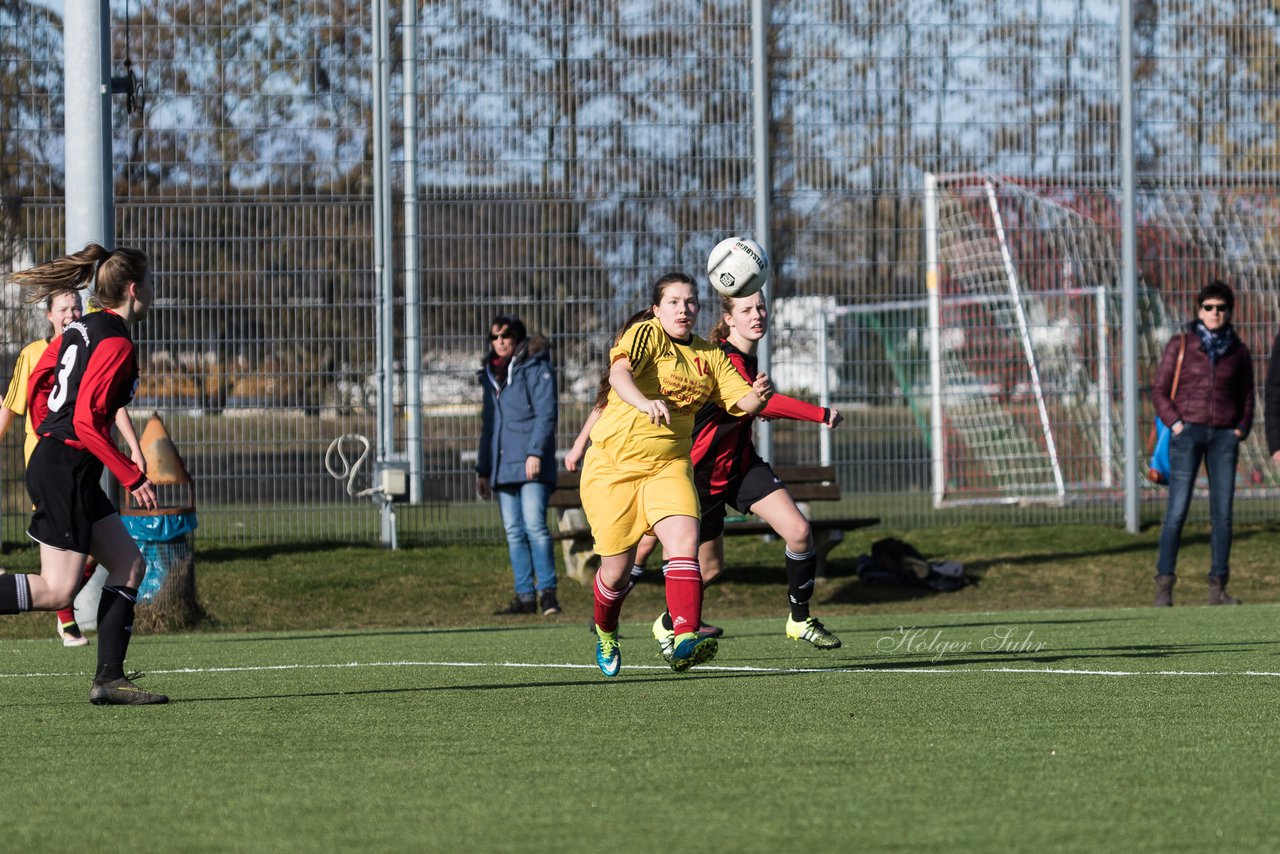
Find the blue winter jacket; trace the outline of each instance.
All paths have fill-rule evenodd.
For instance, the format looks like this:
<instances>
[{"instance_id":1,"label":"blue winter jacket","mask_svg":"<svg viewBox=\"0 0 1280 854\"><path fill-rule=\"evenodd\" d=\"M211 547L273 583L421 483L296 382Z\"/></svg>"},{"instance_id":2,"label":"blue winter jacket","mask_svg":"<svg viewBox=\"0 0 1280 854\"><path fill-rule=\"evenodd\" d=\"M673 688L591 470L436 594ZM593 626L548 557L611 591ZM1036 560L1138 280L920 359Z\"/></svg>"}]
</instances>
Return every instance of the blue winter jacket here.
<instances>
[{"instance_id":1,"label":"blue winter jacket","mask_svg":"<svg viewBox=\"0 0 1280 854\"><path fill-rule=\"evenodd\" d=\"M527 456L538 456L541 460L540 481L554 485L557 479L555 436L558 414L557 385L545 338L533 335L519 345L508 367L506 385L500 388L489 366L490 353L477 375L483 391L482 426L477 456L476 474L488 478L491 486L527 483L525 468Z\"/></svg>"}]
</instances>

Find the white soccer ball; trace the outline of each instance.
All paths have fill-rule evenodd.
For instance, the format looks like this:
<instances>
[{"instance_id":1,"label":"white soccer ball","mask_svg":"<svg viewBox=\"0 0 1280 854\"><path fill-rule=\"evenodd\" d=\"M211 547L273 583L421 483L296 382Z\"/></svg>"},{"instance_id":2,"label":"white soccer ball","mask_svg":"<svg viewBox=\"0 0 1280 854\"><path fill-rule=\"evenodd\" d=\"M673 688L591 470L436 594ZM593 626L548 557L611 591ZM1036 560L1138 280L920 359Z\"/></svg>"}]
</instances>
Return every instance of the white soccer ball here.
<instances>
[{"instance_id":1,"label":"white soccer ball","mask_svg":"<svg viewBox=\"0 0 1280 854\"><path fill-rule=\"evenodd\" d=\"M733 237L722 241L715 246L708 259L707 272L712 287L721 294L731 297L744 297L755 293L761 289L768 280L769 270L769 261L762 247L752 239Z\"/></svg>"}]
</instances>

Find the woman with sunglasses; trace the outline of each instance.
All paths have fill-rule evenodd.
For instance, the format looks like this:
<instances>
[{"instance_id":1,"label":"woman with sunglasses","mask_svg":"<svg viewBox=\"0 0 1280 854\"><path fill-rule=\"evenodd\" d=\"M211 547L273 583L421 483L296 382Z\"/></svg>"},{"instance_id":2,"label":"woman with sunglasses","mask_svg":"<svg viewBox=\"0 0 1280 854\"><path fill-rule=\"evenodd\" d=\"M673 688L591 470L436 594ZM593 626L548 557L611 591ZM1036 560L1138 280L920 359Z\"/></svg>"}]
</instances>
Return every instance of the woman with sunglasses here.
<instances>
[{"instance_id":1,"label":"woman with sunglasses","mask_svg":"<svg viewBox=\"0 0 1280 854\"><path fill-rule=\"evenodd\" d=\"M1251 428L1256 403L1251 351L1236 334L1230 322L1235 300L1231 287L1217 279L1203 287L1197 297L1198 317L1166 345L1151 391L1157 415L1170 427L1170 473L1166 514L1160 536L1157 566L1155 606L1171 606L1180 538L1202 461L1208 476L1211 529L1208 604L1215 605L1241 604L1226 591L1230 570L1229 560L1232 541L1232 514L1239 447ZM1178 377L1176 396L1172 392L1175 373Z\"/></svg>"},{"instance_id":2,"label":"woman with sunglasses","mask_svg":"<svg viewBox=\"0 0 1280 854\"><path fill-rule=\"evenodd\" d=\"M483 394L482 425L476 464L476 492L486 500L496 494L506 534L516 596L499 614L560 614L552 539L547 526L548 501L556 482L555 435L558 413L556 377L550 361L549 343L542 335L529 336L520 318L505 314L495 317L490 326L489 347L478 375Z\"/></svg>"}]
</instances>

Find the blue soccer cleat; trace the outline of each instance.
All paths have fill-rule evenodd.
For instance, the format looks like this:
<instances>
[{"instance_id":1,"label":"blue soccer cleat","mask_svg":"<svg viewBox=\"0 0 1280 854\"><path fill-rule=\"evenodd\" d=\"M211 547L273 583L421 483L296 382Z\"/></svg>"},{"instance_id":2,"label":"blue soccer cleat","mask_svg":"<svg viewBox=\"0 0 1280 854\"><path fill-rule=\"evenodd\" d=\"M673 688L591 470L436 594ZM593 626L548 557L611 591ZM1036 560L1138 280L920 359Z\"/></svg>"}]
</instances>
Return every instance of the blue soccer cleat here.
<instances>
[{"instance_id":1,"label":"blue soccer cleat","mask_svg":"<svg viewBox=\"0 0 1280 854\"><path fill-rule=\"evenodd\" d=\"M607 632L596 626L597 637L596 654L596 661L602 673L607 677L616 677L620 670L621 658L618 640L618 633L616 629L612 632Z\"/></svg>"},{"instance_id":2,"label":"blue soccer cleat","mask_svg":"<svg viewBox=\"0 0 1280 854\"><path fill-rule=\"evenodd\" d=\"M684 633L676 638L670 661L673 670L677 672L683 672L696 665L711 661L718 651L718 642L715 638L702 636L695 633Z\"/></svg>"}]
</instances>

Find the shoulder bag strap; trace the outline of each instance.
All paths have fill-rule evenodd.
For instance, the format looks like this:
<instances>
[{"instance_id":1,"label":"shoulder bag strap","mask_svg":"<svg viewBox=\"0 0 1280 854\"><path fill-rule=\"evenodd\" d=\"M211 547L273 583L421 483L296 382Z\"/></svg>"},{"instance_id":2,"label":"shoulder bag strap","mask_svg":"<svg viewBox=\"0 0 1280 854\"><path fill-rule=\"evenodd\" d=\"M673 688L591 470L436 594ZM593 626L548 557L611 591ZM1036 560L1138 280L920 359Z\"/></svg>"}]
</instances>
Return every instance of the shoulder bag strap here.
<instances>
[{"instance_id":1,"label":"shoulder bag strap","mask_svg":"<svg viewBox=\"0 0 1280 854\"><path fill-rule=\"evenodd\" d=\"M1180 377L1180 374L1186 349L1187 337L1187 333L1184 332L1181 337L1179 353L1176 364L1175 373L1172 384L1170 397L1171 401L1175 399Z\"/></svg>"}]
</instances>

